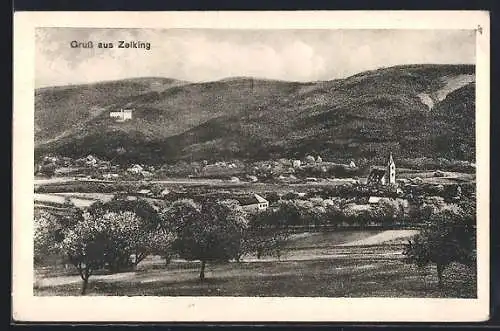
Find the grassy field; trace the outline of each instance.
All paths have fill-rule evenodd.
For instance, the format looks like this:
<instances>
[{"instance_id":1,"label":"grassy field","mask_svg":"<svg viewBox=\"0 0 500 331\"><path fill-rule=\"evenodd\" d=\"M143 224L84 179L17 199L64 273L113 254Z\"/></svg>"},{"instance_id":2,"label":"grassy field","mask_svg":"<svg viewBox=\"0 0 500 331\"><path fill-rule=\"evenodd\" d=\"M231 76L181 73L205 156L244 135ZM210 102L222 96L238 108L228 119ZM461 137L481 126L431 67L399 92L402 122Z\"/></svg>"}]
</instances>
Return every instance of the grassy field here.
<instances>
[{"instance_id":1,"label":"grassy field","mask_svg":"<svg viewBox=\"0 0 500 331\"><path fill-rule=\"evenodd\" d=\"M96 276L90 280L88 295L155 296L286 296L299 297L303 296L320 297L444 297L467 298L475 297L476 282L467 268L460 265L452 265L445 273L445 285L441 290L438 286L435 266L420 270L399 260L383 259L372 260L368 259L327 259L323 260L270 262L233 263L222 265L208 264L207 279L202 284L198 279L198 263L174 263L165 268L151 265L147 268L134 272L112 275L116 277L100 278ZM63 284L50 286L35 286L34 291L35 295L57 295L68 296L79 295L80 283L77 276L73 276L74 281Z\"/></svg>"},{"instance_id":2,"label":"grassy field","mask_svg":"<svg viewBox=\"0 0 500 331\"><path fill-rule=\"evenodd\" d=\"M443 288L438 288L436 271L434 264L423 269L404 263L401 244L389 244L382 242L376 245L364 245L347 247L339 246L344 242L360 242L365 238L369 243L374 238L389 237L383 233L366 231L355 233L346 233L343 238L339 233L296 236L290 243L289 247L280 260L268 256L260 260L253 257L245 257L241 263L208 264L206 272L207 280L202 283L198 280L199 262L176 260L166 267L163 260L158 257L151 257L142 262L136 271L113 274L92 275L89 285L88 295L155 296L270 296L375 297L438 297L473 298L476 294L476 279L474 270L455 263L445 271L445 284ZM34 294L41 296L61 295L66 296L79 295L81 281L73 266L67 269L60 267L37 268L35 274Z\"/></svg>"}]
</instances>

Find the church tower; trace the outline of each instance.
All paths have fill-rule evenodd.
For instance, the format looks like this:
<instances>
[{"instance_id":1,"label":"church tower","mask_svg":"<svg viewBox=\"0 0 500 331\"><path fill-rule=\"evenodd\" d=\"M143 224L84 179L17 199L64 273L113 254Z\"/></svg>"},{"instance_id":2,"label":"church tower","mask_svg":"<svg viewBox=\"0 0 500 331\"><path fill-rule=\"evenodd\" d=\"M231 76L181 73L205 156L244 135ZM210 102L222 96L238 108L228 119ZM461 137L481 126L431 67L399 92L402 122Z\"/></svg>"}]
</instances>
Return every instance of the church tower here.
<instances>
[{"instance_id":1,"label":"church tower","mask_svg":"<svg viewBox=\"0 0 500 331\"><path fill-rule=\"evenodd\" d=\"M392 153L390 153L389 162L388 160L387 169L387 184L391 185L395 185L396 183L396 169L394 161L392 155Z\"/></svg>"}]
</instances>

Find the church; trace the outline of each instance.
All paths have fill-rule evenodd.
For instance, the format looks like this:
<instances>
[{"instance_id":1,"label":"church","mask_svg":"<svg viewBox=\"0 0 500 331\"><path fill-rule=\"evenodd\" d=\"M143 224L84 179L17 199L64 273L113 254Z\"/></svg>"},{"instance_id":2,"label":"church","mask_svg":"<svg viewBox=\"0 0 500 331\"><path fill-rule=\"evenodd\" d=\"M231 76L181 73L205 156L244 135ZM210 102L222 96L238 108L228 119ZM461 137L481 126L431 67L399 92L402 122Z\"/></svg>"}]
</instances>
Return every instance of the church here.
<instances>
[{"instance_id":1,"label":"church","mask_svg":"<svg viewBox=\"0 0 500 331\"><path fill-rule=\"evenodd\" d=\"M391 153L386 167L377 167L372 169L368 177L367 183L374 185L396 185L396 169L394 161Z\"/></svg>"}]
</instances>

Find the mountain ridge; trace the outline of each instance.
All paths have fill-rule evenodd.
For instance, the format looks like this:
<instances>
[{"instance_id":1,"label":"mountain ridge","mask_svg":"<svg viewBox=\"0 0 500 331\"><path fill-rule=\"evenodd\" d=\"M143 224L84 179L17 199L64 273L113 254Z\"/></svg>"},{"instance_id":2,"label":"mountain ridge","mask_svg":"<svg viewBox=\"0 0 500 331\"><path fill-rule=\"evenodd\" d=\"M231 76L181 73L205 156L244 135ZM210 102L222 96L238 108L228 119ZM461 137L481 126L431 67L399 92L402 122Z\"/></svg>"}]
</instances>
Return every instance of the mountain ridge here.
<instances>
[{"instance_id":1,"label":"mountain ridge","mask_svg":"<svg viewBox=\"0 0 500 331\"><path fill-rule=\"evenodd\" d=\"M404 157L447 157L466 160L474 160L475 136L462 125L474 126L474 95L474 65L409 65L384 68L364 72L342 79L313 82L291 82L238 77L203 83L182 82L164 78L140 78L75 86L65 89L59 87L35 90L35 154L55 153L79 156L90 153L109 158L120 158L124 161L139 161L162 162L219 158L239 158L292 157L314 152L333 158L346 157L359 157L372 158L389 150ZM467 76L466 85L453 87L443 99L434 104L431 112L418 93L434 93L445 87L447 83L461 75ZM109 118L109 111L127 106L134 109L134 119L119 124ZM452 141L456 144L448 152L443 146L443 141ZM452 109L458 109L459 116L451 116ZM415 136L421 142L415 147ZM459 106L464 99L467 106Z\"/></svg>"}]
</instances>

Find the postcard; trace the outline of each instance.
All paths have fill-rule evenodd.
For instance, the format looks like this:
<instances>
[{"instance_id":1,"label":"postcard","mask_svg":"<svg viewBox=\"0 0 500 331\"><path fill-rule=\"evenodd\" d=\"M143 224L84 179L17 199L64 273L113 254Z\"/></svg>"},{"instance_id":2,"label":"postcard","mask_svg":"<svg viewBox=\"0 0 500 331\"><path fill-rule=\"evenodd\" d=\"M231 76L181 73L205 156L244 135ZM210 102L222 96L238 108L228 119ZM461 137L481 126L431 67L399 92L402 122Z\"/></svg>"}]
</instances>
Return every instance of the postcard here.
<instances>
[{"instance_id":1,"label":"postcard","mask_svg":"<svg viewBox=\"0 0 500 331\"><path fill-rule=\"evenodd\" d=\"M199 12L19 12L14 15L13 204L13 319L17 321L197 322L482 321L489 317L489 13L478 11L381 11Z\"/></svg>"}]
</instances>

